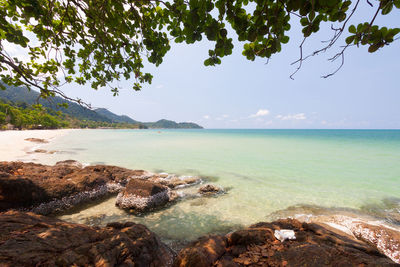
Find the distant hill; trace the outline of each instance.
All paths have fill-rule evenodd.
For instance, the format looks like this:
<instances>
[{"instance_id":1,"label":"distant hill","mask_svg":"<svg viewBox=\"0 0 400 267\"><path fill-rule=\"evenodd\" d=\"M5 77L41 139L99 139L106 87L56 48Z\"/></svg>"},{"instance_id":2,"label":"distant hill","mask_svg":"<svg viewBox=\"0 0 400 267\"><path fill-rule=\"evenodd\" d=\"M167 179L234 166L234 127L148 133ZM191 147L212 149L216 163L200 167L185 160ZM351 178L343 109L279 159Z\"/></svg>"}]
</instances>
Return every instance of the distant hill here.
<instances>
[{"instance_id":1,"label":"distant hill","mask_svg":"<svg viewBox=\"0 0 400 267\"><path fill-rule=\"evenodd\" d=\"M117 115L104 108L98 108L94 110L96 113L101 115L109 119L113 122L124 123L141 123L137 121L136 121L129 117L125 115Z\"/></svg>"},{"instance_id":2,"label":"distant hill","mask_svg":"<svg viewBox=\"0 0 400 267\"><path fill-rule=\"evenodd\" d=\"M40 99L39 103L45 107L50 108L54 110L60 111L70 116L75 117L81 120L99 121L110 122L112 120L104 116L80 105L66 100L60 97L52 97L47 99ZM30 105L37 104L37 101L40 94L33 90L29 90L25 88L19 87L12 87L6 85L7 89L5 90L0 90L0 98L11 101L15 103L26 103ZM58 105L64 103L68 103L68 108L58 106Z\"/></svg>"},{"instance_id":3,"label":"distant hill","mask_svg":"<svg viewBox=\"0 0 400 267\"><path fill-rule=\"evenodd\" d=\"M188 128L200 129L204 128L194 123L186 122L177 123L174 121L172 121L163 119L156 122L152 122L142 123L149 128L160 128L164 129L173 128Z\"/></svg>"},{"instance_id":4,"label":"distant hill","mask_svg":"<svg viewBox=\"0 0 400 267\"><path fill-rule=\"evenodd\" d=\"M149 128L192 128L201 129L202 127L194 123L186 122L176 123L178 122L163 119L156 122L149 122L143 123L135 120L125 115L118 115L104 108L98 108L94 110L89 109L72 102L59 97L53 97L46 99L39 99L39 103L48 108L58 111L60 111L65 114L78 119L98 122L117 123L138 124L143 125ZM39 96L39 93L33 90L29 90L25 88L9 86L6 85L7 89L5 90L0 90L0 99L7 100L16 103L26 103L29 105L36 104ZM57 104L68 103L68 108L61 107Z\"/></svg>"}]
</instances>

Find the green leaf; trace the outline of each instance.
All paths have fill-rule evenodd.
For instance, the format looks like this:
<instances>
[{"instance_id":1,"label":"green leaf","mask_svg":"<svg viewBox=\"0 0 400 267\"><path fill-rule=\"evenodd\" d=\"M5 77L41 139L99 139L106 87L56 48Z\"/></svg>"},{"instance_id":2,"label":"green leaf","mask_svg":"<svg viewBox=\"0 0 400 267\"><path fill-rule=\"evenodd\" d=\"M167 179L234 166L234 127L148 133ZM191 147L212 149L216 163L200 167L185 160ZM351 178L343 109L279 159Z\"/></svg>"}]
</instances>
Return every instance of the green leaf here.
<instances>
[{"instance_id":1,"label":"green leaf","mask_svg":"<svg viewBox=\"0 0 400 267\"><path fill-rule=\"evenodd\" d=\"M368 52L372 53L378 50L380 46L380 44L374 44L370 46L368 50Z\"/></svg>"},{"instance_id":2,"label":"green leaf","mask_svg":"<svg viewBox=\"0 0 400 267\"><path fill-rule=\"evenodd\" d=\"M349 26L348 31L351 33L356 33L357 31L355 26L354 25L350 25L352 26Z\"/></svg>"},{"instance_id":3,"label":"green leaf","mask_svg":"<svg viewBox=\"0 0 400 267\"><path fill-rule=\"evenodd\" d=\"M350 44L354 41L355 37L355 35L351 35L353 36L348 36L345 41L347 43L345 44Z\"/></svg>"}]
</instances>

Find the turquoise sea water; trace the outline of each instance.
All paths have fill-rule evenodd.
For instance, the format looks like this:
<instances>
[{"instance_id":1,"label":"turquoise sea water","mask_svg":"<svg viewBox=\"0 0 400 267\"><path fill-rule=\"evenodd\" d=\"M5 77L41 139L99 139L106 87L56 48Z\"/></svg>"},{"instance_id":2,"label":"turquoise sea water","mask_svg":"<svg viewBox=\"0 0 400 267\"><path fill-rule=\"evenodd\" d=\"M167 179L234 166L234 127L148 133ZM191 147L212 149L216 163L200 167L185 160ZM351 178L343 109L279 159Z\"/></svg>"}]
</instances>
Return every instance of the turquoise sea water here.
<instances>
[{"instance_id":1,"label":"turquoise sea water","mask_svg":"<svg viewBox=\"0 0 400 267\"><path fill-rule=\"evenodd\" d=\"M228 193L215 198L193 199L182 201L175 205L146 216L139 217L127 214L114 206L114 199L110 199L77 213L64 215L63 219L92 224L102 224L117 220L131 220L148 225L151 229L167 239L176 240L182 239L189 240L210 232L224 232L257 222L270 219L273 214L294 206L315 206L332 209L337 208L349 209L372 214L396 222L396 218L400 217L400 131L396 130L210 130L78 130L57 139L42 148L61 151L52 155L34 155L42 162L54 164L58 160L74 159L87 164L110 164L135 169L143 169L155 172L164 172L205 177L207 181L228 189Z\"/></svg>"}]
</instances>

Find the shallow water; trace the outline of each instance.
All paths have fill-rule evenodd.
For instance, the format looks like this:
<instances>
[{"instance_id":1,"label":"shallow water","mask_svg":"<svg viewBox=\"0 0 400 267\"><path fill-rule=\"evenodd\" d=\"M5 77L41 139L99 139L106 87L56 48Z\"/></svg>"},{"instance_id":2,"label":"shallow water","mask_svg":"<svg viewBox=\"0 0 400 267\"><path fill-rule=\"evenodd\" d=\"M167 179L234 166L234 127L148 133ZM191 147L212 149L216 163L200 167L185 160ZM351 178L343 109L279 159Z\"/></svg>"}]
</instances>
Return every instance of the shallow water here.
<instances>
[{"instance_id":1,"label":"shallow water","mask_svg":"<svg viewBox=\"0 0 400 267\"><path fill-rule=\"evenodd\" d=\"M154 231L167 239L176 240L190 240L210 232L225 232L260 221L275 219L279 211L295 206L316 206L324 208L343 208L374 215L397 224L400 212L400 131L396 130L84 130L72 132L41 148L60 151L52 155L34 155L41 162L52 164L59 160L74 159L86 164L110 164L135 169L190 175L199 175L209 182L230 189L228 193L215 198L190 199L143 217L129 215L114 206L114 199L110 199L77 213L61 216L66 220L97 225L103 225L111 221L129 220L146 224Z\"/></svg>"}]
</instances>

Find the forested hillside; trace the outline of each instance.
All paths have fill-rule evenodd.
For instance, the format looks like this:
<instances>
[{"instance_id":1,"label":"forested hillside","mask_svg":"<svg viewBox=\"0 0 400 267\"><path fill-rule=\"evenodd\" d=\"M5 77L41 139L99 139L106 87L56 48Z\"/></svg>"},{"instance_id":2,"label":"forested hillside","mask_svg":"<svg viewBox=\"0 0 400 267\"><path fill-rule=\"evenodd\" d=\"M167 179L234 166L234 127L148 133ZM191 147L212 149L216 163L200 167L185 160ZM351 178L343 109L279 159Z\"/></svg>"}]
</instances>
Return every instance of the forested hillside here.
<instances>
[{"instance_id":1,"label":"forested hillside","mask_svg":"<svg viewBox=\"0 0 400 267\"><path fill-rule=\"evenodd\" d=\"M135 120L125 115L118 115L104 108L98 108L94 110L89 109L78 104L59 97L52 97L45 99L39 98L39 93L35 91L20 87L14 87L5 85L7 90L0 90L0 100L2 100L3 104L8 103L9 106L25 114L31 114L25 116L26 118L20 121L26 121L23 124L17 123L14 119L11 123L10 119L6 120L0 121L0 125L4 125L10 123L19 128L27 128L44 127L42 123L38 123L32 118L40 113L33 113L27 110L37 110L31 106L42 105L41 111L55 117L54 120L58 120L60 124L53 124L53 128L65 127L86 128L96 128L100 127L115 128L195 128L200 129L202 127L194 123L186 122L178 123L174 121L166 120L160 120L156 122L151 122L143 123ZM59 106L62 104L67 104L69 107Z\"/></svg>"}]
</instances>

